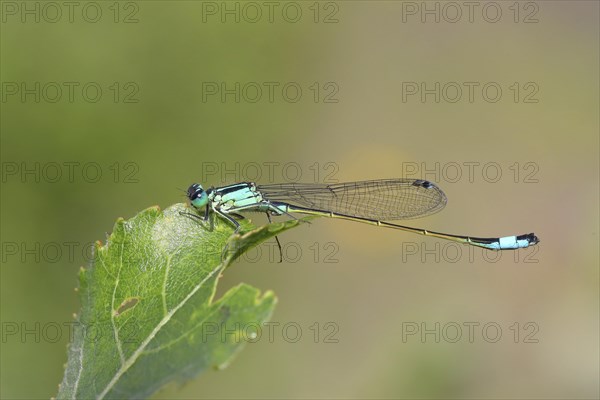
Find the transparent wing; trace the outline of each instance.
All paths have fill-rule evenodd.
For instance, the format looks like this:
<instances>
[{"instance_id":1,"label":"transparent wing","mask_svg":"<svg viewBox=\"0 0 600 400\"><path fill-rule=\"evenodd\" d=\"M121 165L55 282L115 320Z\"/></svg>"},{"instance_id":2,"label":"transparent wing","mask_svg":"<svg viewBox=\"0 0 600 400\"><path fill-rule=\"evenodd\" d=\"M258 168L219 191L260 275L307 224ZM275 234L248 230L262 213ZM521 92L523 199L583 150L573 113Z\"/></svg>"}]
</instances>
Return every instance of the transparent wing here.
<instances>
[{"instance_id":1,"label":"transparent wing","mask_svg":"<svg viewBox=\"0 0 600 400\"><path fill-rule=\"evenodd\" d=\"M392 220L416 218L432 214L441 210L447 202L446 196L441 189L429 181L409 179L387 179L331 184L317 184L293 183L258 185L257 188L266 200L274 202L281 202L322 211L331 211L335 213L378 220Z\"/></svg>"}]
</instances>

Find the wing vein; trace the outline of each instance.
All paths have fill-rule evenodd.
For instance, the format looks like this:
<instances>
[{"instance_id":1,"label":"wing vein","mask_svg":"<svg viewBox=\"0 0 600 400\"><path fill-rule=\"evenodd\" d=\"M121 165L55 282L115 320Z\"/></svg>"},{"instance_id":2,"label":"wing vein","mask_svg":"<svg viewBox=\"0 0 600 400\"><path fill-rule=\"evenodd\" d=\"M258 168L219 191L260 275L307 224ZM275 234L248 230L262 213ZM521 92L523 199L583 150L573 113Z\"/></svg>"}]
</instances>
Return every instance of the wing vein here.
<instances>
[{"instance_id":1,"label":"wing vein","mask_svg":"<svg viewBox=\"0 0 600 400\"><path fill-rule=\"evenodd\" d=\"M417 218L432 214L441 210L447 202L446 196L439 187L428 181L412 179L386 179L378 180L330 184L285 183L279 184L258 185L257 188L266 200L273 202L281 202L322 211L331 211L335 213L378 220L393 220Z\"/></svg>"}]
</instances>

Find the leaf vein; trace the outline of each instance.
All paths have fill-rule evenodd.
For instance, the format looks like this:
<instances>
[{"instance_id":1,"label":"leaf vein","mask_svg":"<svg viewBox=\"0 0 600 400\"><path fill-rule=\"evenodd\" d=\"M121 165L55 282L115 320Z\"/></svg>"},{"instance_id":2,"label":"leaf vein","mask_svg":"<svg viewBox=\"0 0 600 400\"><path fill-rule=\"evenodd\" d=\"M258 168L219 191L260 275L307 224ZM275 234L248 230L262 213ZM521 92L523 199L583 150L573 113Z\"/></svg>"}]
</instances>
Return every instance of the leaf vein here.
<instances>
[{"instance_id":1,"label":"leaf vein","mask_svg":"<svg viewBox=\"0 0 600 400\"><path fill-rule=\"evenodd\" d=\"M119 284L121 271L123 264L123 255L125 238L126 232L120 247L119 256L119 267L116 278L111 301L111 313L110 311L111 318L111 322L114 334L114 337L119 355L122 366L125 361L125 359L120 340L119 341L119 336L115 321L115 302L116 292Z\"/></svg>"},{"instance_id":2,"label":"leaf vein","mask_svg":"<svg viewBox=\"0 0 600 400\"><path fill-rule=\"evenodd\" d=\"M209 313L200 321L190 329L183 333L178 337L172 340L165 344L155 348L144 351L144 354L150 354L158 352L167 348L178 342L188 335L193 331L197 329L209 318L222 309L225 304L226 303L222 302L214 309ZM231 291L233 296L240 288L236 288Z\"/></svg>"},{"instance_id":3,"label":"leaf vein","mask_svg":"<svg viewBox=\"0 0 600 400\"><path fill-rule=\"evenodd\" d=\"M164 317L131 356L125 362L97 398L99 400L103 399L116 384L118 381L136 361L143 353L146 347L162 328L180 308L184 306L191 297L215 274L223 269L225 264L221 264L212 271L200 282L193 288L191 292Z\"/></svg>"}]
</instances>

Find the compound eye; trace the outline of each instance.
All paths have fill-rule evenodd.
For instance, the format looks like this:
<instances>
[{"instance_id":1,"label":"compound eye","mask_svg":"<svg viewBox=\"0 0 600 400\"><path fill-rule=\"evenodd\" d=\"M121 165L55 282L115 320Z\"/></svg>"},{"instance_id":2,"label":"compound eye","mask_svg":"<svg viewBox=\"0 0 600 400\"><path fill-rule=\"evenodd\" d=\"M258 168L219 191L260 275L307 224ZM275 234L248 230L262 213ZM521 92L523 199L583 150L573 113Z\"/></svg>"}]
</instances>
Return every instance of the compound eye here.
<instances>
[{"instance_id":1,"label":"compound eye","mask_svg":"<svg viewBox=\"0 0 600 400\"><path fill-rule=\"evenodd\" d=\"M187 192L187 196L190 201L192 201L198 198L204 191L201 185L194 183L188 188Z\"/></svg>"},{"instance_id":2,"label":"compound eye","mask_svg":"<svg viewBox=\"0 0 600 400\"><path fill-rule=\"evenodd\" d=\"M200 184L195 183L191 185L188 189L187 194L189 200L193 207L198 208L202 208L206 206L208 202L208 196Z\"/></svg>"}]
</instances>

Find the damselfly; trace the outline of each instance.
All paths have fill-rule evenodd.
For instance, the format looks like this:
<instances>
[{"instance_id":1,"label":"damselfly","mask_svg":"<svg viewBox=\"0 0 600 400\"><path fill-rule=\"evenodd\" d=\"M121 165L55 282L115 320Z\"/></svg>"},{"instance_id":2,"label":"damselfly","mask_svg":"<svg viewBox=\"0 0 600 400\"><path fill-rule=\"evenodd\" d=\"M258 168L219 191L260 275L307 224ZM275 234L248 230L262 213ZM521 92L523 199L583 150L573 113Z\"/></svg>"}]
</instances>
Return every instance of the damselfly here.
<instances>
[{"instance_id":1,"label":"damselfly","mask_svg":"<svg viewBox=\"0 0 600 400\"><path fill-rule=\"evenodd\" d=\"M493 250L511 250L528 247L536 244L540 241L534 233L501 237L483 238L443 233L391 223L385 221L418 218L438 212L446 205L447 199L442 190L432 182L418 179L386 179L343 183L327 184L289 183L260 185L250 182L244 182L218 188L212 187L206 190L199 184L192 184L187 191L187 195L193 207L199 210L204 209L204 219L207 220L211 211L215 213L233 225L237 233L241 227L235 217L239 218L239 212L252 211L265 212L271 222L271 216L289 215L297 213L349 220L443 239Z\"/></svg>"}]
</instances>

